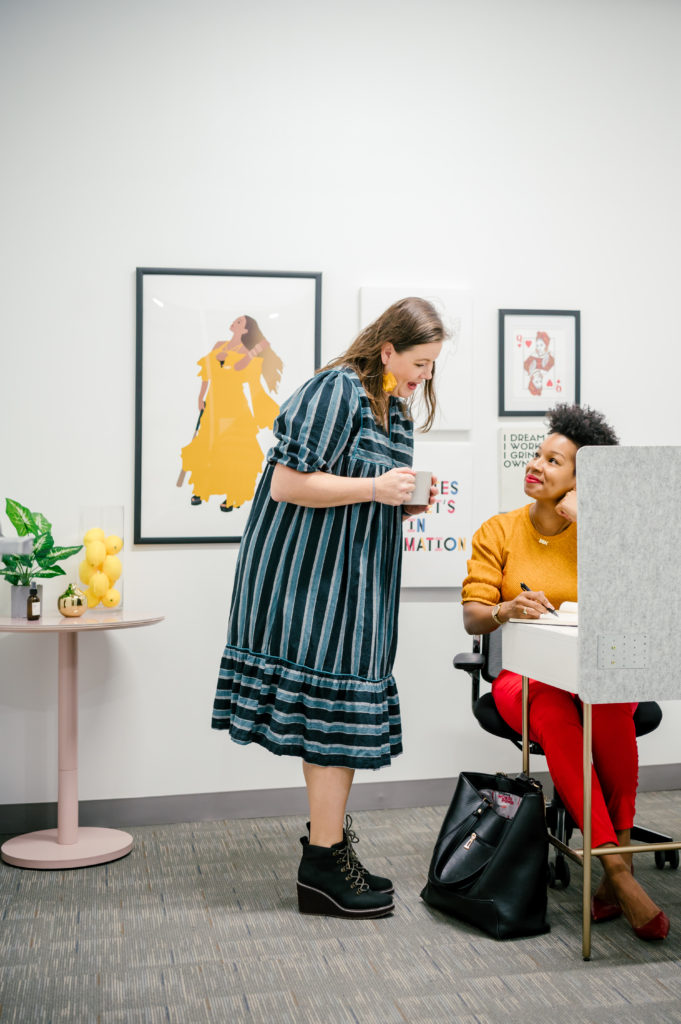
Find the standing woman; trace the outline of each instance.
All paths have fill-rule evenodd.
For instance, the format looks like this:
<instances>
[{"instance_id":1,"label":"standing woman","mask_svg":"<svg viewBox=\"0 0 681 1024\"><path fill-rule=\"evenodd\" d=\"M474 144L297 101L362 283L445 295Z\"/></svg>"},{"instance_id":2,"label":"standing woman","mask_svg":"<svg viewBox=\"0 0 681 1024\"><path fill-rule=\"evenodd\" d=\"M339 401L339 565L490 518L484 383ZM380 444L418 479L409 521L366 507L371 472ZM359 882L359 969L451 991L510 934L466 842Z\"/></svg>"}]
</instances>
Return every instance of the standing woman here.
<instances>
[{"instance_id":1,"label":"standing woman","mask_svg":"<svg viewBox=\"0 0 681 1024\"><path fill-rule=\"evenodd\" d=\"M433 305L417 297L398 301L360 334L348 350L295 392L283 406L274 426L276 440L257 490L239 552L226 647L222 658L212 723L240 744L256 742L274 753L301 757L310 808L310 835L300 840L304 849L297 877L300 911L356 918L384 916L394 908L391 880L368 873L352 849L357 836L344 827L346 806L355 769L386 766L402 749L398 694L392 672L396 647L403 515L418 514L427 507L407 504L414 488L412 400L422 392L430 428L435 414L434 365L446 333Z\"/></svg>"}]
</instances>

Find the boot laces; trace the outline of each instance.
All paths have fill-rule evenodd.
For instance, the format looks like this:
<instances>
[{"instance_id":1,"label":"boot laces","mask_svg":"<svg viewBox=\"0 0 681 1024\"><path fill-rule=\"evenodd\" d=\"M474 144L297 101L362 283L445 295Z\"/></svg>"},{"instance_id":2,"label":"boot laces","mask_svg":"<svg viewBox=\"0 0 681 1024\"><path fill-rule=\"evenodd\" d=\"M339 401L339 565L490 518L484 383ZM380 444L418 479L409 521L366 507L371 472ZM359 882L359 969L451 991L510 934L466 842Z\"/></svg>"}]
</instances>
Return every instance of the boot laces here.
<instances>
[{"instance_id":1,"label":"boot laces","mask_svg":"<svg viewBox=\"0 0 681 1024\"><path fill-rule=\"evenodd\" d=\"M341 869L352 887L360 893L368 891L370 887L365 880L366 871L357 860L350 846L347 844L341 849L335 850L333 854L340 862Z\"/></svg>"},{"instance_id":2,"label":"boot laces","mask_svg":"<svg viewBox=\"0 0 681 1024\"><path fill-rule=\"evenodd\" d=\"M364 883L369 872L362 864L353 848L355 844L359 843L359 838L352 828L352 818L348 813L345 823L345 838L349 861L357 871L361 873Z\"/></svg>"}]
</instances>

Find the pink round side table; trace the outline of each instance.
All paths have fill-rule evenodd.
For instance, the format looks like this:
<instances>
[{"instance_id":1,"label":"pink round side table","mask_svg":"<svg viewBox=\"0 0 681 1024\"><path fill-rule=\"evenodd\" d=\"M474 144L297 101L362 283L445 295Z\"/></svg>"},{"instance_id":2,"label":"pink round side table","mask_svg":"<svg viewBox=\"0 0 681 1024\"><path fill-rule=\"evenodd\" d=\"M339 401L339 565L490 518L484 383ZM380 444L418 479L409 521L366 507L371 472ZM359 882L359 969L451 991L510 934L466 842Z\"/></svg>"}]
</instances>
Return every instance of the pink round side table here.
<instances>
[{"instance_id":1,"label":"pink round side table","mask_svg":"<svg viewBox=\"0 0 681 1024\"><path fill-rule=\"evenodd\" d=\"M163 616L132 615L126 612L99 613L90 611L80 618L65 618L58 614L42 616L37 622L0 616L0 632L32 634L39 633L56 633L58 638L58 825L56 829L43 830L15 837L4 843L0 851L2 860L14 866L37 869L73 868L105 863L125 856L132 848L132 837L126 832L109 828L78 827L78 738L77 639L80 632L129 628L149 625L162 621Z\"/></svg>"}]
</instances>

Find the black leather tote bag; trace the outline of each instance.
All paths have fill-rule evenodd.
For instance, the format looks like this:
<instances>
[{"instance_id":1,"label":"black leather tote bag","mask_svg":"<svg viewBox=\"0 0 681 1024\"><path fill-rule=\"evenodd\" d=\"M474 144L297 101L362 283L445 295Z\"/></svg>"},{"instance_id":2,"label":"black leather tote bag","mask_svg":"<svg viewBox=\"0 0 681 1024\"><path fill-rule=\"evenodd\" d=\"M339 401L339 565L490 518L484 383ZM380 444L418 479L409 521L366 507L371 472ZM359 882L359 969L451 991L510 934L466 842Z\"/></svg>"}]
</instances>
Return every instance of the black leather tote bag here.
<instances>
[{"instance_id":1,"label":"black leather tote bag","mask_svg":"<svg viewBox=\"0 0 681 1024\"><path fill-rule=\"evenodd\" d=\"M453 798L444 819L432 856L426 885L420 896L433 908L477 926L497 939L504 939L545 933L551 928L546 919L547 898L548 839L541 784L523 774L513 778L503 774L461 773Z\"/></svg>"}]
</instances>

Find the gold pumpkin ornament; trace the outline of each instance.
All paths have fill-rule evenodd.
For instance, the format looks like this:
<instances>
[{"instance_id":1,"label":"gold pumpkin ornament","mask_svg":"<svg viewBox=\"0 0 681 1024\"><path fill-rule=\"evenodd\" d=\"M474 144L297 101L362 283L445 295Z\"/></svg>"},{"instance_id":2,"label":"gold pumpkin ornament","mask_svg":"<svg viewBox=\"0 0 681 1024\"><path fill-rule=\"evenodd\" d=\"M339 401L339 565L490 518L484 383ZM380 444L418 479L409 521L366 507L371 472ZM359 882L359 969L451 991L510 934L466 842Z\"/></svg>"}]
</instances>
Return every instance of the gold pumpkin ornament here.
<instances>
[{"instance_id":1,"label":"gold pumpkin ornament","mask_svg":"<svg viewBox=\"0 0 681 1024\"><path fill-rule=\"evenodd\" d=\"M69 584L67 588L64 592L58 599L58 609L61 614L66 617L79 617L87 610L88 604L86 595L74 584Z\"/></svg>"}]
</instances>

